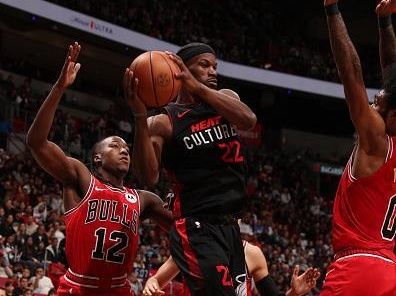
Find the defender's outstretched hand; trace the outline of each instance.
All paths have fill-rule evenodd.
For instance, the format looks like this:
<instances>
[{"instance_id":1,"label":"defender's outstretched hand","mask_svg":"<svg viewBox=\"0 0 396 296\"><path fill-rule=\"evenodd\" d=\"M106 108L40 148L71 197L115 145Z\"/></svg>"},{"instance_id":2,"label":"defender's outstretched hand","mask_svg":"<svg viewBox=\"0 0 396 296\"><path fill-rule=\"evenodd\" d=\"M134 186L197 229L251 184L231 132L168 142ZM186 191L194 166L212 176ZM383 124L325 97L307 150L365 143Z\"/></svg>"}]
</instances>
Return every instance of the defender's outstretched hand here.
<instances>
[{"instance_id":1,"label":"defender's outstretched hand","mask_svg":"<svg viewBox=\"0 0 396 296\"><path fill-rule=\"evenodd\" d=\"M148 116L147 115L147 109L140 97L137 95L139 81L134 75L131 65L128 69L127 67L124 74L123 83L123 85L125 98L129 107L131 108L134 115L140 117Z\"/></svg>"},{"instance_id":2,"label":"defender's outstretched hand","mask_svg":"<svg viewBox=\"0 0 396 296\"><path fill-rule=\"evenodd\" d=\"M394 0L383 0L379 2L379 3L376 7L376 13L378 16L379 17L383 17L390 16L395 8L396 8L396 1Z\"/></svg>"},{"instance_id":3,"label":"defender's outstretched hand","mask_svg":"<svg viewBox=\"0 0 396 296\"><path fill-rule=\"evenodd\" d=\"M324 6L328 6L335 3L338 3L338 0L324 0Z\"/></svg>"},{"instance_id":4,"label":"defender's outstretched hand","mask_svg":"<svg viewBox=\"0 0 396 296\"><path fill-rule=\"evenodd\" d=\"M77 43L79 42L74 42L74 44L70 45L68 51L64 64L59 77L56 83L57 86L61 88L65 89L72 85L81 67L81 63L77 63L77 59L79 55L81 48L81 46Z\"/></svg>"},{"instance_id":5,"label":"defender's outstretched hand","mask_svg":"<svg viewBox=\"0 0 396 296\"><path fill-rule=\"evenodd\" d=\"M144 288L143 293L144 296L156 296L163 295L166 293L160 289L159 284L156 278L154 277L152 277L147 280L147 281Z\"/></svg>"},{"instance_id":6,"label":"defender's outstretched hand","mask_svg":"<svg viewBox=\"0 0 396 296\"><path fill-rule=\"evenodd\" d=\"M300 269L299 265L296 265L294 269L291 281L291 288L293 291L295 295L304 295L311 291L316 285L317 280L320 276L320 272L315 267L315 269L311 267L307 269L304 273L299 276L298 274L299 274Z\"/></svg>"}]
</instances>

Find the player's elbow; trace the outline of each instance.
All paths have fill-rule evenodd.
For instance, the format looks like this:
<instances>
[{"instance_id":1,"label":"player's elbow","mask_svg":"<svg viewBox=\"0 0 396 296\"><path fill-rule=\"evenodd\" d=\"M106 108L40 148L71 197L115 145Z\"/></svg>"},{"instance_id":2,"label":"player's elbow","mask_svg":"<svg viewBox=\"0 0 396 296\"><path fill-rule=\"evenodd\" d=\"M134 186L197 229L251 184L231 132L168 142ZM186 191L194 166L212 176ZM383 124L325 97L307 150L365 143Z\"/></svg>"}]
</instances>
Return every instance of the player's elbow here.
<instances>
[{"instance_id":1,"label":"player's elbow","mask_svg":"<svg viewBox=\"0 0 396 296\"><path fill-rule=\"evenodd\" d=\"M29 129L29 133L28 131L25 142L27 146L30 150L36 150L40 148L40 142L34 134Z\"/></svg>"},{"instance_id":2,"label":"player's elbow","mask_svg":"<svg viewBox=\"0 0 396 296\"><path fill-rule=\"evenodd\" d=\"M249 112L249 113L245 115L241 124L238 124L238 129L243 130L249 130L253 129L256 125L257 121L257 117L256 116L253 112Z\"/></svg>"}]
</instances>

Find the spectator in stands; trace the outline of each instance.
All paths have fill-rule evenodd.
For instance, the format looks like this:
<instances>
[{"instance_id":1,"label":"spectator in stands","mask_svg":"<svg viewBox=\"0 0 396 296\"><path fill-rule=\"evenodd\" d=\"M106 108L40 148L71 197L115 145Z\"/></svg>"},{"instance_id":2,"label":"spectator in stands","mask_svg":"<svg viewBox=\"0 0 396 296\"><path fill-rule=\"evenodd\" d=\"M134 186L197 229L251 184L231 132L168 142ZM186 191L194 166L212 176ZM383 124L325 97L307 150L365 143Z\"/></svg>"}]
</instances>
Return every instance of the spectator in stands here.
<instances>
[{"instance_id":1,"label":"spectator in stands","mask_svg":"<svg viewBox=\"0 0 396 296\"><path fill-rule=\"evenodd\" d=\"M13 295L16 296L23 295L26 290L29 289L29 282L28 278L23 277L19 279L18 284L14 291Z\"/></svg>"},{"instance_id":2,"label":"spectator in stands","mask_svg":"<svg viewBox=\"0 0 396 296\"><path fill-rule=\"evenodd\" d=\"M9 261L4 258L4 254L3 250L0 250L0 278L10 278L13 276L13 272L9 265Z\"/></svg>"},{"instance_id":3,"label":"spectator in stands","mask_svg":"<svg viewBox=\"0 0 396 296\"><path fill-rule=\"evenodd\" d=\"M50 245L46 247L45 256L45 262L47 263L58 262L58 238L54 236L53 236L50 241L51 241Z\"/></svg>"},{"instance_id":4,"label":"spectator in stands","mask_svg":"<svg viewBox=\"0 0 396 296\"><path fill-rule=\"evenodd\" d=\"M57 220L56 222L53 223L53 234L58 240L59 241L65 238L65 236L63 232L65 230L65 226L60 224Z\"/></svg>"},{"instance_id":5,"label":"spectator in stands","mask_svg":"<svg viewBox=\"0 0 396 296\"><path fill-rule=\"evenodd\" d=\"M39 226L38 225L34 220L34 217L31 215L30 214L27 218L26 230L26 234L29 235L34 235L34 234L37 230Z\"/></svg>"},{"instance_id":6,"label":"spectator in stands","mask_svg":"<svg viewBox=\"0 0 396 296\"><path fill-rule=\"evenodd\" d=\"M34 220L38 222L38 223L42 223L46 221L48 215L46 205L44 201L40 201L33 209L33 216ZM42 196L38 199L42 200Z\"/></svg>"},{"instance_id":7,"label":"spectator in stands","mask_svg":"<svg viewBox=\"0 0 396 296\"><path fill-rule=\"evenodd\" d=\"M42 242L46 245L48 245L49 240L48 239L47 232L46 234L46 229L44 225L40 225L38 228L38 231L34 233L32 237L33 237L34 243L36 245L37 245L41 242Z\"/></svg>"},{"instance_id":8,"label":"spectator in stands","mask_svg":"<svg viewBox=\"0 0 396 296\"><path fill-rule=\"evenodd\" d=\"M11 281L7 281L5 284L5 295L8 296L12 296L13 294L14 289L13 282Z\"/></svg>"},{"instance_id":9,"label":"spectator in stands","mask_svg":"<svg viewBox=\"0 0 396 296\"><path fill-rule=\"evenodd\" d=\"M6 292L5 289L1 288L0 289L0 296L6 296Z\"/></svg>"},{"instance_id":10,"label":"spectator in stands","mask_svg":"<svg viewBox=\"0 0 396 296\"><path fill-rule=\"evenodd\" d=\"M17 244L15 240L15 235L11 235L7 237L5 246L4 251L5 249L5 254L7 257L10 264L14 264L15 262L19 260L19 255L18 248Z\"/></svg>"},{"instance_id":11,"label":"spectator in stands","mask_svg":"<svg viewBox=\"0 0 396 296\"><path fill-rule=\"evenodd\" d=\"M25 291L23 292L23 296L34 296L33 291L33 289L29 288L25 289Z\"/></svg>"},{"instance_id":12,"label":"spectator in stands","mask_svg":"<svg viewBox=\"0 0 396 296\"><path fill-rule=\"evenodd\" d=\"M32 277L31 281L33 284L33 292L37 294L47 294L51 288L55 288L50 278L44 275L44 269L41 267L37 267L35 271L35 275L36 276Z\"/></svg>"},{"instance_id":13,"label":"spectator in stands","mask_svg":"<svg viewBox=\"0 0 396 296\"><path fill-rule=\"evenodd\" d=\"M32 236L28 236L26 240L26 243L23 245L20 259L22 263L29 267L30 270L34 270L36 265L37 265L41 262L36 258L37 256L37 250L38 246L33 244L35 243L34 242Z\"/></svg>"},{"instance_id":14,"label":"spectator in stands","mask_svg":"<svg viewBox=\"0 0 396 296\"><path fill-rule=\"evenodd\" d=\"M10 236L14 234L15 234L15 230L13 228L14 217L12 213L11 213L7 215L6 219L0 226L0 234L6 237Z\"/></svg>"}]
</instances>

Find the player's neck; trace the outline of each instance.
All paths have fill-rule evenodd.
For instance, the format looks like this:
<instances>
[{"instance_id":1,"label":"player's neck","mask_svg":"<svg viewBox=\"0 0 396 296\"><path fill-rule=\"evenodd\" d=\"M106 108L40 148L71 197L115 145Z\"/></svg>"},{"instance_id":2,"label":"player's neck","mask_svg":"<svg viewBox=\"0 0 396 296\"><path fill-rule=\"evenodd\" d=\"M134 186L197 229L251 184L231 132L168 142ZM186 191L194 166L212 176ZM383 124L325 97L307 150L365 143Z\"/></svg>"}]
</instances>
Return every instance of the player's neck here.
<instances>
[{"instance_id":1,"label":"player's neck","mask_svg":"<svg viewBox=\"0 0 396 296\"><path fill-rule=\"evenodd\" d=\"M123 175L121 176L115 176L114 174L110 174L110 173L100 168L99 168L98 172L102 182L103 182L113 187L123 189L124 181L123 182L124 177Z\"/></svg>"},{"instance_id":2,"label":"player's neck","mask_svg":"<svg viewBox=\"0 0 396 296\"><path fill-rule=\"evenodd\" d=\"M183 89L181 89L180 93L177 99L177 103L180 104L193 104L197 102L197 101L192 94L189 93Z\"/></svg>"}]
</instances>

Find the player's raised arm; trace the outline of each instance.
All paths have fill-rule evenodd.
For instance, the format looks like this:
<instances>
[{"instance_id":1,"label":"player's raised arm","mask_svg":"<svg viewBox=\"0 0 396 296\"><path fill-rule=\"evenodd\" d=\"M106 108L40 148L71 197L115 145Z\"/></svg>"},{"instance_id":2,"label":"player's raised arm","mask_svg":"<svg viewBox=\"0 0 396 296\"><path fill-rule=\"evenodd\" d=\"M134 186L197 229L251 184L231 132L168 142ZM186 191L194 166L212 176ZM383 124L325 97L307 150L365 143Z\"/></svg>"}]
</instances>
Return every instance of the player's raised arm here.
<instances>
[{"instance_id":1,"label":"player's raised arm","mask_svg":"<svg viewBox=\"0 0 396 296\"><path fill-rule=\"evenodd\" d=\"M382 74L384 78L384 71L386 67L396 62L396 39L392 23L392 11L396 6L396 0L383 0L376 6L376 12L378 17L379 37L379 49Z\"/></svg>"},{"instance_id":2,"label":"player's raised arm","mask_svg":"<svg viewBox=\"0 0 396 296\"><path fill-rule=\"evenodd\" d=\"M191 73L180 57L167 51L168 56L180 67L180 73L175 77L181 80L185 88L191 93L199 97L203 101L211 106L224 118L241 130L247 130L252 129L256 125L257 119L253 111L244 103L239 99L238 95L232 95L229 93L223 92L210 88L197 80ZM211 71L214 79L217 76L215 67L211 65L207 65L212 68Z\"/></svg>"},{"instance_id":3,"label":"player's raised arm","mask_svg":"<svg viewBox=\"0 0 396 296\"><path fill-rule=\"evenodd\" d=\"M261 295L275 296L279 295L279 291L275 283L269 273L266 259L261 249L258 247L248 243L245 249L245 257L249 272L253 279L256 287L260 294Z\"/></svg>"},{"instance_id":4,"label":"player's raised arm","mask_svg":"<svg viewBox=\"0 0 396 296\"><path fill-rule=\"evenodd\" d=\"M363 149L368 155L382 155L386 149L385 123L379 114L374 109L370 108L363 78L362 70L359 57L353 44L349 36L344 22L337 5L338 0L325 0L324 2L327 18L330 42L332 51L338 71L339 77L343 84L351 118L359 137L359 147Z\"/></svg>"},{"instance_id":5,"label":"player's raised arm","mask_svg":"<svg viewBox=\"0 0 396 296\"><path fill-rule=\"evenodd\" d=\"M159 180L159 170L160 166L162 149L164 142L161 132L166 129L162 121L166 115L160 115L148 118L147 120L147 110L144 104L137 94L138 81L137 78L133 79L133 71L129 68L127 68L124 75L123 83L126 100L134 115L135 125L135 130L132 160L135 175L141 183L153 186ZM151 132L156 130L156 135Z\"/></svg>"},{"instance_id":6,"label":"player's raised arm","mask_svg":"<svg viewBox=\"0 0 396 296\"><path fill-rule=\"evenodd\" d=\"M52 88L49 94L40 108L27 134L27 144L37 162L44 169L51 175L60 181L64 184L71 184L76 182L79 172L83 171L89 174L88 169L80 162L75 159L67 157L63 151L54 143L48 140L48 136L52 125L56 109L64 92L74 81L81 66L77 61L81 46L76 42L70 46L62 69L59 78Z\"/></svg>"}]
</instances>

